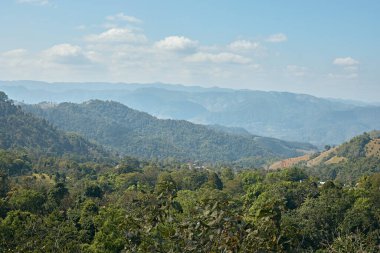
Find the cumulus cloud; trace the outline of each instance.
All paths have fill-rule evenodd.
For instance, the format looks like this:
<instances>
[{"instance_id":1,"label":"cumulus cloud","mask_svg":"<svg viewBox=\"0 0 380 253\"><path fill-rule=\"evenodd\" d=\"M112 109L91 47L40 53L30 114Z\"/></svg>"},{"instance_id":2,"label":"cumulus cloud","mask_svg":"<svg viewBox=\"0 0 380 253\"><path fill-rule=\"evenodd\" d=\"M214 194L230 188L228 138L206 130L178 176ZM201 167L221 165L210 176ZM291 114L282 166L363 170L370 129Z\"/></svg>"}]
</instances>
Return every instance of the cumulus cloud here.
<instances>
[{"instance_id":1,"label":"cumulus cloud","mask_svg":"<svg viewBox=\"0 0 380 253\"><path fill-rule=\"evenodd\" d=\"M0 69L9 67L10 69L6 71L10 71L10 72L18 70L19 68L30 64L31 62L28 56L28 51L24 49L20 48L21 49L15 49L7 51L0 53Z\"/></svg>"},{"instance_id":2,"label":"cumulus cloud","mask_svg":"<svg viewBox=\"0 0 380 253\"><path fill-rule=\"evenodd\" d=\"M229 48L234 51L245 51L254 50L258 48L259 48L260 44L258 42L254 42L245 40L237 40L228 45Z\"/></svg>"},{"instance_id":3,"label":"cumulus cloud","mask_svg":"<svg viewBox=\"0 0 380 253\"><path fill-rule=\"evenodd\" d=\"M224 52L215 54L209 53L200 52L195 54L194 54L186 58L186 61L193 62L203 62L222 63L226 63L243 64L247 64L251 62L249 58L239 55L231 53L228 53Z\"/></svg>"},{"instance_id":4,"label":"cumulus cloud","mask_svg":"<svg viewBox=\"0 0 380 253\"><path fill-rule=\"evenodd\" d=\"M54 63L65 64L74 64L72 65L89 63L91 61L88 55L83 51L81 47L75 45L67 44L58 44L48 49L43 52L43 57L44 55L45 59Z\"/></svg>"},{"instance_id":5,"label":"cumulus cloud","mask_svg":"<svg viewBox=\"0 0 380 253\"><path fill-rule=\"evenodd\" d=\"M48 0L17 0L18 3L27 4L42 5L47 5L51 2Z\"/></svg>"},{"instance_id":6,"label":"cumulus cloud","mask_svg":"<svg viewBox=\"0 0 380 253\"><path fill-rule=\"evenodd\" d=\"M287 37L286 35L282 33L277 33L279 34L274 34L270 36L265 40L272 43L278 43L287 41Z\"/></svg>"},{"instance_id":7,"label":"cumulus cloud","mask_svg":"<svg viewBox=\"0 0 380 253\"><path fill-rule=\"evenodd\" d=\"M123 21L131 23L136 23L134 24L142 23L142 20L139 19L133 16L129 16L124 14L125 13L120 13L110 16L109 15L106 19L110 21Z\"/></svg>"},{"instance_id":8,"label":"cumulus cloud","mask_svg":"<svg viewBox=\"0 0 380 253\"><path fill-rule=\"evenodd\" d=\"M334 59L333 64L341 66L354 66L359 64L359 61L356 60L350 57L341 57L343 58L338 58Z\"/></svg>"},{"instance_id":9,"label":"cumulus cloud","mask_svg":"<svg viewBox=\"0 0 380 253\"><path fill-rule=\"evenodd\" d=\"M192 50L196 48L198 44L198 42L190 39L183 36L169 36L155 43L155 46L160 49L166 50L179 51L183 51Z\"/></svg>"},{"instance_id":10,"label":"cumulus cloud","mask_svg":"<svg viewBox=\"0 0 380 253\"><path fill-rule=\"evenodd\" d=\"M351 57L343 57L339 58L335 58L333 61L333 64L339 67L336 71L338 73L332 73L328 74L329 79L330 78L337 79L356 79L359 75L359 66L360 62L356 60Z\"/></svg>"},{"instance_id":11,"label":"cumulus cloud","mask_svg":"<svg viewBox=\"0 0 380 253\"><path fill-rule=\"evenodd\" d=\"M143 43L147 41L147 39L145 35L140 33L138 33L133 30L126 28L112 28L102 33L90 35L86 37L86 40L90 42L103 43L110 43L108 42L115 43Z\"/></svg>"}]
</instances>

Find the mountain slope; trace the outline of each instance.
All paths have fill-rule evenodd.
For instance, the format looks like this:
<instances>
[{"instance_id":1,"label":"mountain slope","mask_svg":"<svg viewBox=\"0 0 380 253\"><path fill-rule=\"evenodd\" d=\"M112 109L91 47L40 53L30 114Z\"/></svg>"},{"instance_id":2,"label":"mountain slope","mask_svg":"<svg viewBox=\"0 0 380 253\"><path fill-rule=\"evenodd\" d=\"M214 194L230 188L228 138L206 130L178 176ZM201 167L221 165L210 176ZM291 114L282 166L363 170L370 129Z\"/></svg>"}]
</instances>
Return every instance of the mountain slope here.
<instances>
[{"instance_id":1,"label":"mountain slope","mask_svg":"<svg viewBox=\"0 0 380 253\"><path fill-rule=\"evenodd\" d=\"M189 87L177 85L153 84L126 84L96 83L55 83L49 84L40 82L21 81L17 82L0 82L0 86L7 90L15 99L29 103L33 103L45 101L62 102L82 102L92 99L111 100L120 102L132 108L146 112L160 118L181 119L197 123L211 125L219 125L244 128L253 134L297 141L308 142L321 146L328 144L333 145L341 143L365 131L369 131L380 128L380 107L363 103L318 98L308 95L283 92L270 92L213 88Z\"/></svg>"},{"instance_id":2,"label":"mountain slope","mask_svg":"<svg viewBox=\"0 0 380 253\"><path fill-rule=\"evenodd\" d=\"M51 122L56 126L66 131L75 131L104 145L111 147L124 154L147 158L165 158L172 157L182 160L198 160L210 162L228 162L237 161L244 158L253 158L266 159L276 157L288 157L302 154L303 150L308 151L315 149L311 144L288 142L275 139L249 135L230 134L219 130L213 130L206 126L198 125L182 120L160 120L148 114L134 110L116 102L93 100L82 104L64 103L56 105L46 103L32 106L25 106L25 109Z\"/></svg>"},{"instance_id":3,"label":"mountain slope","mask_svg":"<svg viewBox=\"0 0 380 253\"><path fill-rule=\"evenodd\" d=\"M282 160L274 163L268 168L273 169L281 169L296 166L303 166L308 168L315 175L327 180L328 179L336 179L345 182L352 182L364 175L368 175L373 173L380 172L380 131L374 131L357 136L338 146L324 151L320 153L316 153L312 155L308 155Z\"/></svg>"},{"instance_id":4,"label":"mountain slope","mask_svg":"<svg viewBox=\"0 0 380 253\"><path fill-rule=\"evenodd\" d=\"M94 157L102 156L106 154L99 146L91 143L75 134L66 134L53 127L45 120L36 117L23 111L20 107L14 105L12 101L8 99L7 95L0 91L0 148L5 149L25 149L35 154L61 155L66 154L70 154L79 156Z\"/></svg>"}]
</instances>

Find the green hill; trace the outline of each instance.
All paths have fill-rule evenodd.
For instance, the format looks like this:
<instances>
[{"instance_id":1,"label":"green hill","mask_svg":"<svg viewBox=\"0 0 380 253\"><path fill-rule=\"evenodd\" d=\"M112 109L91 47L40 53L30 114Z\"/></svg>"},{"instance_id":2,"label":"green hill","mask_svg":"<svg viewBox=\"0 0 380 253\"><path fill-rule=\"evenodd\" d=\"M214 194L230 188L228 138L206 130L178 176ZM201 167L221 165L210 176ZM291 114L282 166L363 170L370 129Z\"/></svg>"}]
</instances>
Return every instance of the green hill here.
<instances>
[{"instance_id":1,"label":"green hill","mask_svg":"<svg viewBox=\"0 0 380 253\"><path fill-rule=\"evenodd\" d=\"M300 157L287 159L271 164L270 169L280 169L295 166L304 166L310 169L313 174L325 180L338 180L346 183L355 182L356 180L364 175L369 175L380 171L380 131L373 131L371 132L356 136L350 140L336 147L331 148L327 146L325 151L311 155L305 155Z\"/></svg>"},{"instance_id":2,"label":"green hill","mask_svg":"<svg viewBox=\"0 0 380 253\"><path fill-rule=\"evenodd\" d=\"M22 149L34 154L59 155L69 154L77 156L94 157L102 156L106 154L100 147L75 134L66 134L59 130L58 130L45 120L36 117L31 114L25 112L18 106L14 105L13 101L9 100L6 94L0 91L0 149Z\"/></svg>"},{"instance_id":3,"label":"green hill","mask_svg":"<svg viewBox=\"0 0 380 253\"><path fill-rule=\"evenodd\" d=\"M254 160L256 164L262 164L265 160L276 157L287 157L296 156L315 149L312 145L308 144L282 141L277 139L248 135L234 134L219 130L210 129L209 127L195 124L181 120L160 120L148 114L134 110L116 102L94 100L80 104L69 103L53 104L42 104L23 107L27 110L51 122L62 130L76 132L99 143L115 149L120 153L144 158L156 158L160 159L172 157L183 161L196 160L207 162L233 162L245 160Z\"/></svg>"}]
</instances>

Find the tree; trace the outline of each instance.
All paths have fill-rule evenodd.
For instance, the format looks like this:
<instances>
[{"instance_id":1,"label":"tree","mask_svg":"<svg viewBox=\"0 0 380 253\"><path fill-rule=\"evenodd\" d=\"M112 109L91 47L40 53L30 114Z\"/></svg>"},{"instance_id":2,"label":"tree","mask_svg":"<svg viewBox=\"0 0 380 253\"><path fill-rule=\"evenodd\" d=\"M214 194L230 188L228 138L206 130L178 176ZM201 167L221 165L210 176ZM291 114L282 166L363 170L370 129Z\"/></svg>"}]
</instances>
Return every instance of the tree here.
<instances>
[{"instance_id":1,"label":"tree","mask_svg":"<svg viewBox=\"0 0 380 253\"><path fill-rule=\"evenodd\" d=\"M210 188L215 189L222 190L223 188L223 183L219 177L215 172L210 172L208 176L208 180L205 185Z\"/></svg>"},{"instance_id":2,"label":"tree","mask_svg":"<svg viewBox=\"0 0 380 253\"><path fill-rule=\"evenodd\" d=\"M48 198L50 202L54 206L58 207L65 196L69 193L64 182L57 182L54 187L50 190L48 194Z\"/></svg>"},{"instance_id":3,"label":"tree","mask_svg":"<svg viewBox=\"0 0 380 253\"><path fill-rule=\"evenodd\" d=\"M88 186L87 186L85 190L85 195L88 197L92 197L101 198L103 195L103 190L97 185L92 184Z\"/></svg>"},{"instance_id":4,"label":"tree","mask_svg":"<svg viewBox=\"0 0 380 253\"><path fill-rule=\"evenodd\" d=\"M46 200L45 196L41 193L34 190L31 190L21 189L17 191L16 191L11 197L9 201L10 205L15 209L18 209L23 211L27 211L33 213L39 213L43 212L43 206L46 201Z\"/></svg>"},{"instance_id":5,"label":"tree","mask_svg":"<svg viewBox=\"0 0 380 253\"><path fill-rule=\"evenodd\" d=\"M4 92L0 91L0 102L7 102L8 101L8 97Z\"/></svg>"},{"instance_id":6,"label":"tree","mask_svg":"<svg viewBox=\"0 0 380 253\"><path fill-rule=\"evenodd\" d=\"M4 173L0 172L0 198L5 197L9 190L9 181L8 176Z\"/></svg>"}]
</instances>

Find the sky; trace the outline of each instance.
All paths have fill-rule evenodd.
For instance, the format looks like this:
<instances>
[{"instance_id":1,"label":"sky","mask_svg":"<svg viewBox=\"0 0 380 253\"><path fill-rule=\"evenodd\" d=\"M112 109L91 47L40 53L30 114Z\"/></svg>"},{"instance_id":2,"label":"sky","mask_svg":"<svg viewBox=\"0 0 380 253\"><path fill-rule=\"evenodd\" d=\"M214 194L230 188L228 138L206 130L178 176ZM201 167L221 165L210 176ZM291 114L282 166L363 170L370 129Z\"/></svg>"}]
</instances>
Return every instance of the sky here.
<instances>
[{"instance_id":1,"label":"sky","mask_svg":"<svg viewBox=\"0 0 380 253\"><path fill-rule=\"evenodd\" d=\"M97 0L0 0L0 80L38 80L52 82L109 82L148 83L157 82L210 87L214 86L237 89L288 91L319 96L359 100L369 102L380 102L380 0L263 0L259 1L253 0Z\"/></svg>"}]
</instances>

